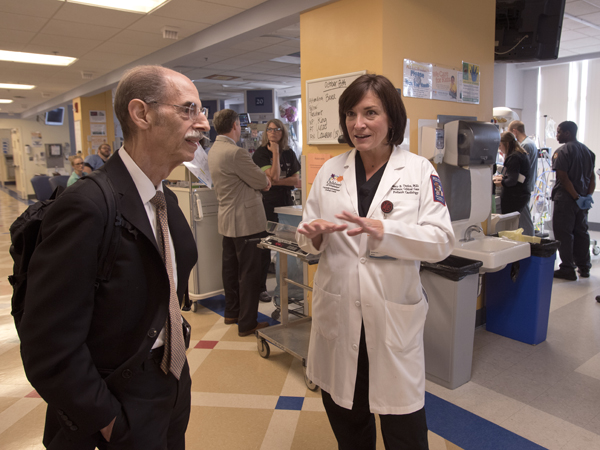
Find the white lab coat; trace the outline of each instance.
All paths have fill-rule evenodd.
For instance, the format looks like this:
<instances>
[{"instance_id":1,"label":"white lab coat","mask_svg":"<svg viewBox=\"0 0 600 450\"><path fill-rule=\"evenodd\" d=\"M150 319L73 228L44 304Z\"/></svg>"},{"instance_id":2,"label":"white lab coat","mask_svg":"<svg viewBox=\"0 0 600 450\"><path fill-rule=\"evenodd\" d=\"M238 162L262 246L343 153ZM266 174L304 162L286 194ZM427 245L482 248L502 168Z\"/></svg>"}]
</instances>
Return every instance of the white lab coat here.
<instances>
[{"instance_id":1,"label":"white lab coat","mask_svg":"<svg viewBox=\"0 0 600 450\"><path fill-rule=\"evenodd\" d=\"M338 405L351 410L354 395L361 322L364 322L369 361L369 397L371 412L381 414L409 414L424 407L425 377L423 343L423 330L428 306L419 277L420 261L436 262L445 259L453 249L455 239L443 194L433 188L438 175L427 160L397 146L393 150L368 213L367 218L382 220L384 227L384 239L379 243L370 239L366 233L351 238L346 231L325 235L319 250L315 249L311 240L298 233L296 237L302 250L321 255L313 286L312 325L307 366L307 376L329 394ZM355 149L326 161L317 175L304 209L302 224L321 218L336 223L344 223L334 216L344 210L358 215L357 193L355 171ZM393 202L393 210L385 216L380 207L385 200Z\"/></svg>"}]
</instances>

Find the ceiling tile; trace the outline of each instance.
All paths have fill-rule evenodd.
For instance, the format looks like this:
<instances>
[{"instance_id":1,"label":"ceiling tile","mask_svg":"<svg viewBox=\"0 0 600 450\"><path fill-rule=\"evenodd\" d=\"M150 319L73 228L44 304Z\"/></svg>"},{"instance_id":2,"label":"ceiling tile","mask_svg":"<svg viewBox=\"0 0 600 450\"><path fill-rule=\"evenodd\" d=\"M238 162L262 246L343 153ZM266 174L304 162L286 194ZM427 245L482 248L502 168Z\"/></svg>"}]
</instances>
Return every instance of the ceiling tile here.
<instances>
[{"instance_id":1,"label":"ceiling tile","mask_svg":"<svg viewBox=\"0 0 600 450\"><path fill-rule=\"evenodd\" d=\"M173 27L178 29L180 40L199 32L210 26L210 24L206 23L192 21L179 19L174 19L157 16L151 14L143 17L128 27L127 29L144 32L152 32L157 31L161 33L164 27Z\"/></svg>"},{"instance_id":2,"label":"ceiling tile","mask_svg":"<svg viewBox=\"0 0 600 450\"><path fill-rule=\"evenodd\" d=\"M161 31L149 32L143 32L131 30L124 30L109 40L107 42L115 42L138 45L157 48L162 48L174 44L178 40L164 39Z\"/></svg>"},{"instance_id":3,"label":"ceiling tile","mask_svg":"<svg viewBox=\"0 0 600 450\"><path fill-rule=\"evenodd\" d=\"M95 51L114 53L124 55L128 55L135 56L140 58L154 52L157 48L146 46L142 46L133 44L129 44L120 42L110 41L111 42L106 42L96 48Z\"/></svg>"},{"instance_id":4,"label":"ceiling tile","mask_svg":"<svg viewBox=\"0 0 600 450\"><path fill-rule=\"evenodd\" d=\"M38 17L34 17L26 15L7 13L0 13L0 29L7 30L14 30L34 32L39 32L44 26L47 23L48 19Z\"/></svg>"},{"instance_id":5,"label":"ceiling tile","mask_svg":"<svg viewBox=\"0 0 600 450\"><path fill-rule=\"evenodd\" d=\"M587 14L579 16L579 18L583 19L596 25L600 25L600 11L591 14Z\"/></svg>"},{"instance_id":6,"label":"ceiling tile","mask_svg":"<svg viewBox=\"0 0 600 450\"><path fill-rule=\"evenodd\" d=\"M102 40L96 40L81 38L74 39L70 37L53 35L38 33L31 41L31 46L36 44L48 47L53 47L55 51L59 52L58 54L66 56L74 56L68 52L71 50L89 51L95 48L103 42Z\"/></svg>"},{"instance_id":7,"label":"ceiling tile","mask_svg":"<svg viewBox=\"0 0 600 450\"><path fill-rule=\"evenodd\" d=\"M36 33L27 31L15 30L11 30L3 28L0 28L0 43L2 50L10 50L6 46L7 43L16 44L26 44L34 37Z\"/></svg>"},{"instance_id":8,"label":"ceiling tile","mask_svg":"<svg viewBox=\"0 0 600 450\"><path fill-rule=\"evenodd\" d=\"M28 44L23 47L22 51L33 53L48 54L52 54L56 53L58 55L78 58L89 52L91 50L89 48L79 47L81 48L70 47L72 46L67 47L55 45L45 45L42 39L39 44L33 42ZM70 45L77 45L75 42ZM46 67L52 67L50 66L43 66Z\"/></svg>"},{"instance_id":9,"label":"ceiling tile","mask_svg":"<svg viewBox=\"0 0 600 450\"><path fill-rule=\"evenodd\" d=\"M218 3L221 4L241 8L245 9L249 9L267 1L268 0L218 0ZM217 3L216 1L212 3Z\"/></svg>"},{"instance_id":10,"label":"ceiling tile","mask_svg":"<svg viewBox=\"0 0 600 450\"><path fill-rule=\"evenodd\" d=\"M50 17L64 5L64 3L56 1L40 0L28 0L24 1L6 0L0 0L0 12L5 13L14 13L37 17Z\"/></svg>"},{"instance_id":11,"label":"ceiling tile","mask_svg":"<svg viewBox=\"0 0 600 450\"><path fill-rule=\"evenodd\" d=\"M578 16L595 12L599 12L600 8L585 1L579 0L566 4L565 8L565 12L573 15Z\"/></svg>"},{"instance_id":12,"label":"ceiling tile","mask_svg":"<svg viewBox=\"0 0 600 450\"><path fill-rule=\"evenodd\" d=\"M599 40L598 44L590 46L583 47L579 47L573 51L577 53L578 54L583 54L600 52L600 42Z\"/></svg>"},{"instance_id":13,"label":"ceiling tile","mask_svg":"<svg viewBox=\"0 0 600 450\"><path fill-rule=\"evenodd\" d=\"M581 23L567 18L563 18L563 31L566 30L578 30L578 29L587 27L587 25Z\"/></svg>"},{"instance_id":14,"label":"ceiling tile","mask_svg":"<svg viewBox=\"0 0 600 450\"><path fill-rule=\"evenodd\" d=\"M575 49L579 47L594 45L600 43L600 40L593 37L587 37L585 38L572 40L564 42L561 42L561 47L567 49Z\"/></svg>"},{"instance_id":15,"label":"ceiling tile","mask_svg":"<svg viewBox=\"0 0 600 450\"><path fill-rule=\"evenodd\" d=\"M40 33L61 36L65 36L78 39L83 36L87 39L92 39L102 41L109 39L120 31L120 28L106 26L87 24L76 22L52 19L45 25Z\"/></svg>"},{"instance_id":16,"label":"ceiling tile","mask_svg":"<svg viewBox=\"0 0 600 450\"><path fill-rule=\"evenodd\" d=\"M561 42L567 41L569 40L578 39L586 37L586 34L583 33L578 30L563 30L561 34Z\"/></svg>"}]
</instances>

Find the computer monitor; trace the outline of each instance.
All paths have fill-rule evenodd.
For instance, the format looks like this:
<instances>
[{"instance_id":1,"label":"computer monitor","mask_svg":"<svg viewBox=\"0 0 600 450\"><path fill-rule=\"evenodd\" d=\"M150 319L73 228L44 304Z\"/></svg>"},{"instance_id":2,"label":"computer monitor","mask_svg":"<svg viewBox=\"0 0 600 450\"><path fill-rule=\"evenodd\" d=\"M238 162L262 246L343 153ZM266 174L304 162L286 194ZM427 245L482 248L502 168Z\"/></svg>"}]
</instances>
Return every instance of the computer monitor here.
<instances>
[{"instance_id":1,"label":"computer monitor","mask_svg":"<svg viewBox=\"0 0 600 450\"><path fill-rule=\"evenodd\" d=\"M58 126L63 125L64 117L64 107L60 107L53 110L46 112L45 119L45 125L51 125Z\"/></svg>"},{"instance_id":2,"label":"computer monitor","mask_svg":"<svg viewBox=\"0 0 600 450\"><path fill-rule=\"evenodd\" d=\"M248 113L240 113L239 116L240 124L242 128L247 127L248 127L251 122L251 121L250 117Z\"/></svg>"}]
</instances>

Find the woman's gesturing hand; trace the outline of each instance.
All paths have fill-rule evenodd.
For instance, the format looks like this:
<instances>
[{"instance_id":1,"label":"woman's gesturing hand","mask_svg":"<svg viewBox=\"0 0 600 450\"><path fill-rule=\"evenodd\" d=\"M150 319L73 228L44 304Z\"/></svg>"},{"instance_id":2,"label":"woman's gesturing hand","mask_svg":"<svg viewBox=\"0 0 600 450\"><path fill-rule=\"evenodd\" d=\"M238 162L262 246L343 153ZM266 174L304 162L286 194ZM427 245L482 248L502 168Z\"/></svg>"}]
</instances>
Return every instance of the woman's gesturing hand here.
<instances>
[{"instance_id":1,"label":"woman's gesturing hand","mask_svg":"<svg viewBox=\"0 0 600 450\"><path fill-rule=\"evenodd\" d=\"M311 239L315 248L320 249L323 237L323 234L330 234L336 232L345 230L347 228L347 224L337 224L321 219L317 219L309 223L304 223L302 227L298 228L299 233L304 235Z\"/></svg>"},{"instance_id":2,"label":"woman's gesturing hand","mask_svg":"<svg viewBox=\"0 0 600 450\"><path fill-rule=\"evenodd\" d=\"M341 212L343 213L335 215L336 218L358 225L358 227L347 231L348 236L355 236L362 233L366 233L376 240L382 240L384 232L383 223L379 220L364 218L345 211Z\"/></svg>"},{"instance_id":3,"label":"woman's gesturing hand","mask_svg":"<svg viewBox=\"0 0 600 450\"><path fill-rule=\"evenodd\" d=\"M317 219L311 222L303 224L303 227L299 228L298 232L312 239L323 234L330 234L338 231L342 231L347 228L347 224L337 224L321 219Z\"/></svg>"}]
</instances>

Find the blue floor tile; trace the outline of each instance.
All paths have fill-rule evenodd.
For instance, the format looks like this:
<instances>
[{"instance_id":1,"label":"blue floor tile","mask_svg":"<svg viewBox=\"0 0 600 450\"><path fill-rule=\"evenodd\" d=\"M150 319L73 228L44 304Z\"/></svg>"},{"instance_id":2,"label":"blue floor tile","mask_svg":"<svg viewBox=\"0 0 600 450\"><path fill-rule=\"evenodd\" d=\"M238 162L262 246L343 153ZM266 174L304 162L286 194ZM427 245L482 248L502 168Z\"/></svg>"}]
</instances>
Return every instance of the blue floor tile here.
<instances>
[{"instance_id":1,"label":"blue floor tile","mask_svg":"<svg viewBox=\"0 0 600 450\"><path fill-rule=\"evenodd\" d=\"M300 397L280 396L275 409L284 410L291 410L300 411L302 408L304 397Z\"/></svg>"}]
</instances>

